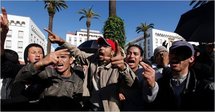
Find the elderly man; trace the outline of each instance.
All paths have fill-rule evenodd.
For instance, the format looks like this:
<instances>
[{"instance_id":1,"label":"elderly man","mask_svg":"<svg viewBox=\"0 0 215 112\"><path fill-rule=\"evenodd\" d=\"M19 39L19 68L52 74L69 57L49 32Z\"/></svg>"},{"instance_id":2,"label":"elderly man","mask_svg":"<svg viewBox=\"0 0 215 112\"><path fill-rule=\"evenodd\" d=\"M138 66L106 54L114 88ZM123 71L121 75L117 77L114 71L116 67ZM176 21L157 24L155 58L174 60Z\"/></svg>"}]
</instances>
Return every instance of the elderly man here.
<instances>
[{"instance_id":1,"label":"elderly man","mask_svg":"<svg viewBox=\"0 0 215 112\"><path fill-rule=\"evenodd\" d=\"M162 77L162 73L164 68L169 66L169 53L166 47L162 46L158 46L154 51L154 55L155 67L154 67L156 74L156 80L157 80Z\"/></svg>"},{"instance_id":2,"label":"elderly man","mask_svg":"<svg viewBox=\"0 0 215 112\"><path fill-rule=\"evenodd\" d=\"M158 80L159 90L159 91L154 103L157 106L152 109L161 110L194 110L213 110L214 88L213 86L214 82L212 82L205 80L198 80L196 77L195 71L194 71L190 68L190 64L194 61L194 50L193 46L185 41L174 41L172 45L169 50L170 67L170 71L163 72L163 76L162 78Z\"/></svg>"}]
</instances>

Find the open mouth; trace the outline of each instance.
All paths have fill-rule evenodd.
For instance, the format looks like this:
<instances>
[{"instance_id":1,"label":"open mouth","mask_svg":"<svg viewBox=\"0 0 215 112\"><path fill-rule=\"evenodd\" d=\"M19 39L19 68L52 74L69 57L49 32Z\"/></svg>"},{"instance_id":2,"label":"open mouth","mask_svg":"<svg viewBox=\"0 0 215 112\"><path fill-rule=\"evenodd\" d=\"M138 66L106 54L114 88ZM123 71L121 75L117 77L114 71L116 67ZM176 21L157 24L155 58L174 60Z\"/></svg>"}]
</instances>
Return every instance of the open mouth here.
<instances>
[{"instance_id":1,"label":"open mouth","mask_svg":"<svg viewBox=\"0 0 215 112\"><path fill-rule=\"evenodd\" d=\"M63 64L61 63L56 65L57 69L62 69L63 68Z\"/></svg>"},{"instance_id":2,"label":"open mouth","mask_svg":"<svg viewBox=\"0 0 215 112\"><path fill-rule=\"evenodd\" d=\"M135 63L135 61L133 60L128 60L128 63Z\"/></svg>"},{"instance_id":3,"label":"open mouth","mask_svg":"<svg viewBox=\"0 0 215 112\"><path fill-rule=\"evenodd\" d=\"M135 60L128 60L127 62L129 66L133 66L135 64Z\"/></svg>"},{"instance_id":4,"label":"open mouth","mask_svg":"<svg viewBox=\"0 0 215 112\"><path fill-rule=\"evenodd\" d=\"M35 63L36 62L40 61L40 59L35 59Z\"/></svg>"},{"instance_id":5,"label":"open mouth","mask_svg":"<svg viewBox=\"0 0 215 112\"><path fill-rule=\"evenodd\" d=\"M103 52L99 52L99 55L104 55L104 53Z\"/></svg>"},{"instance_id":6,"label":"open mouth","mask_svg":"<svg viewBox=\"0 0 215 112\"><path fill-rule=\"evenodd\" d=\"M104 54L104 53L100 51L99 54L99 58L103 58Z\"/></svg>"},{"instance_id":7,"label":"open mouth","mask_svg":"<svg viewBox=\"0 0 215 112\"><path fill-rule=\"evenodd\" d=\"M181 61L173 60L169 62L171 63L169 64L177 64Z\"/></svg>"}]
</instances>

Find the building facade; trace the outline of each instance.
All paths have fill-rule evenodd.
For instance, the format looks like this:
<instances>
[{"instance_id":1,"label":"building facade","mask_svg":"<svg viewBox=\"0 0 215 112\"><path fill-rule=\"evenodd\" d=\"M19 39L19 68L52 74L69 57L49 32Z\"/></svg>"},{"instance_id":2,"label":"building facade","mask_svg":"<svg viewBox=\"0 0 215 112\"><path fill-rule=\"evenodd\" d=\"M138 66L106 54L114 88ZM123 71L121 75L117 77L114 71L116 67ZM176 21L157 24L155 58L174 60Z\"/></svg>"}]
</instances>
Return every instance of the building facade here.
<instances>
[{"instance_id":1,"label":"building facade","mask_svg":"<svg viewBox=\"0 0 215 112\"><path fill-rule=\"evenodd\" d=\"M81 29L80 31L76 31L76 33L67 33L66 36L66 41L72 44L73 45L75 45L77 47L81 44L87 40L87 30L85 29ZM89 39L90 40L96 40L100 37L103 37L103 34L100 33L100 31L94 30L90 30Z\"/></svg>"},{"instance_id":2,"label":"building facade","mask_svg":"<svg viewBox=\"0 0 215 112\"><path fill-rule=\"evenodd\" d=\"M24 50L28 44L29 45L31 43L35 43L40 44L44 49L46 55L46 51L47 41L44 34L41 31L37 26L31 19L30 17L19 16L15 15L9 15L8 13L9 26L9 30L7 34L7 38L6 38L4 47L5 49L9 49L13 50L17 52L19 56L19 60L24 62Z\"/></svg>"},{"instance_id":3,"label":"building facade","mask_svg":"<svg viewBox=\"0 0 215 112\"><path fill-rule=\"evenodd\" d=\"M183 40L185 39L181 37L181 36L176 33L164 31L163 30L153 29L152 28L147 31L148 36L146 40L147 41L146 44L147 45L146 48L148 50L143 52L147 54L147 55L146 59L150 59L153 55L153 52L156 47L161 46L164 41L166 41L167 44L168 42L167 49L169 49L170 45L171 47L173 41L179 40ZM136 44L142 47L143 51L144 49L144 41L145 41L143 37L143 35L140 36L129 42L125 45L125 47L126 49L129 44Z\"/></svg>"}]
</instances>

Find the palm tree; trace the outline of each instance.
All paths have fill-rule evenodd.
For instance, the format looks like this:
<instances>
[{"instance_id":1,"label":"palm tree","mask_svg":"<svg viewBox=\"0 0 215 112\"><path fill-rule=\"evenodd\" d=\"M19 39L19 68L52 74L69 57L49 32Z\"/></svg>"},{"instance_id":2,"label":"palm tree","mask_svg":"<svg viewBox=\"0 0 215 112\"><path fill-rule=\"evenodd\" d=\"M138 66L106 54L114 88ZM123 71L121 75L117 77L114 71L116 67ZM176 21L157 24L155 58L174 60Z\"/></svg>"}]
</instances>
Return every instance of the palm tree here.
<instances>
[{"instance_id":1,"label":"palm tree","mask_svg":"<svg viewBox=\"0 0 215 112\"><path fill-rule=\"evenodd\" d=\"M109 38L114 40L118 40L117 41L120 46L120 47L124 48L125 42L126 40L125 31L123 18L122 20L121 18L117 16L116 11L116 0L109 0L109 16L105 23L104 27L103 28L103 33L104 37Z\"/></svg>"},{"instance_id":2,"label":"palm tree","mask_svg":"<svg viewBox=\"0 0 215 112\"><path fill-rule=\"evenodd\" d=\"M124 48L126 38L125 33L124 22L120 17L116 16L110 16L112 17L108 17L107 21L106 21L104 26L103 29L103 34L105 38L109 38L115 40L117 40L119 45L123 48Z\"/></svg>"},{"instance_id":3,"label":"palm tree","mask_svg":"<svg viewBox=\"0 0 215 112\"><path fill-rule=\"evenodd\" d=\"M189 4L190 6L193 5L195 3L195 5L193 6L193 9L199 7L199 6L206 4L207 2L209 2L210 0L191 0L190 4ZM195 2L196 2L196 3Z\"/></svg>"},{"instance_id":4,"label":"palm tree","mask_svg":"<svg viewBox=\"0 0 215 112\"><path fill-rule=\"evenodd\" d=\"M97 17L101 17L99 15L92 10L92 7L88 9L82 9L77 13L81 14L82 14L82 15L79 20L80 21L84 18L88 19L86 20L87 32L87 40L89 40L89 34L91 23L91 19L94 19L92 18L97 19L99 18Z\"/></svg>"},{"instance_id":5,"label":"palm tree","mask_svg":"<svg viewBox=\"0 0 215 112\"><path fill-rule=\"evenodd\" d=\"M154 24L153 23L147 24L146 25L146 21L145 23L141 23L140 25L136 27L136 32L138 33L143 32L144 34L143 33L144 41L144 50L145 54L144 52L144 57L145 59L147 55L146 54L146 49L147 51L146 46L146 39L148 36L147 31L149 30L147 29L154 28Z\"/></svg>"},{"instance_id":6,"label":"palm tree","mask_svg":"<svg viewBox=\"0 0 215 112\"><path fill-rule=\"evenodd\" d=\"M109 0L109 17L114 16L116 16L116 0Z\"/></svg>"},{"instance_id":7,"label":"palm tree","mask_svg":"<svg viewBox=\"0 0 215 112\"><path fill-rule=\"evenodd\" d=\"M64 8L64 9L68 8L68 7L64 0L44 0L45 6L44 8L47 9L49 16L49 21L48 28L51 32L52 31L53 25L53 19L56 12L57 10L58 12ZM47 50L47 54L50 53L51 49L51 43L49 39L48 41ZM49 34L48 35L49 37Z\"/></svg>"}]
</instances>

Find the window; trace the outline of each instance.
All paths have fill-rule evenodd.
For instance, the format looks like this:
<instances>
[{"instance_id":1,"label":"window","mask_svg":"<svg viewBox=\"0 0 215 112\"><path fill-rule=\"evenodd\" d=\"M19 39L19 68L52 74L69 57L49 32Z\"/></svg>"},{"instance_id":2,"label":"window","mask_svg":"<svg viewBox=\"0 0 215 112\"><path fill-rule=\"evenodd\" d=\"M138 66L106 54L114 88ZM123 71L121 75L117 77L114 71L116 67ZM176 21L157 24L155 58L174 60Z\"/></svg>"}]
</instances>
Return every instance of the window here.
<instances>
[{"instance_id":1,"label":"window","mask_svg":"<svg viewBox=\"0 0 215 112\"><path fill-rule=\"evenodd\" d=\"M74 42L78 41L77 40L75 36L74 38Z\"/></svg>"},{"instance_id":2,"label":"window","mask_svg":"<svg viewBox=\"0 0 215 112\"><path fill-rule=\"evenodd\" d=\"M7 37L10 37L8 38L12 37L12 30L9 30L7 34Z\"/></svg>"},{"instance_id":3,"label":"window","mask_svg":"<svg viewBox=\"0 0 215 112\"><path fill-rule=\"evenodd\" d=\"M23 55L21 51L18 51L19 59L22 59L22 55Z\"/></svg>"},{"instance_id":4,"label":"window","mask_svg":"<svg viewBox=\"0 0 215 112\"><path fill-rule=\"evenodd\" d=\"M150 52L148 52L148 57L150 57Z\"/></svg>"},{"instance_id":5,"label":"window","mask_svg":"<svg viewBox=\"0 0 215 112\"><path fill-rule=\"evenodd\" d=\"M21 26L21 23L18 21L16 21L16 26Z\"/></svg>"},{"instance_id":6,"label":"window","mask_svg":"<svg viewBox=\"0 0 215 112\"><path fill-rule=\"evenodd\" d=\"M24 32L22 31L18 31L18 38L22 39L24 36Z\"/></svg>"},{"instance_id":7,"label":"window","mask_svg":"<svg viewBox=\"0 0 215 112\"><path fill-rule=\"evenodd\" d=\"M21 26L25 26L25 22L23 21L21 24Z\"/></svg>"},{"instance_id":8,"label":"window","mask_svg":"<svg viewBox=\"0 0 215 112\"><path fill-rule=\"evenodd\" d=\"M12 41L10 40L6 40L6 48L12 48Z\"/></svg>"},{"instance_id":9,"label":"window","mask_svg":"<svg viewBox=\"0 0 215 112\"><path fill-rule=\"evenodd\" d=\"M15 25L15 22L12 20L10 23L10 25Z\"/></svg>"},{"instance_id":10,"label":"window","mask_svg":"<svg viewBox=\"0 0 215 112\"><path fill-rule=\"evenodd\" d=\"M18 41L18 48L21 49L23 48L23 41Z\"/></svg>"},{"instance_id":11,"label":"window","mask_svg":"<svg viewBox=\"0 0 215 112\"><path fill-rule=\"evenodd\" d=\"M156 45L158 43L158 39L156 37L155 41Z\"/></svg>"}]
</instances>

